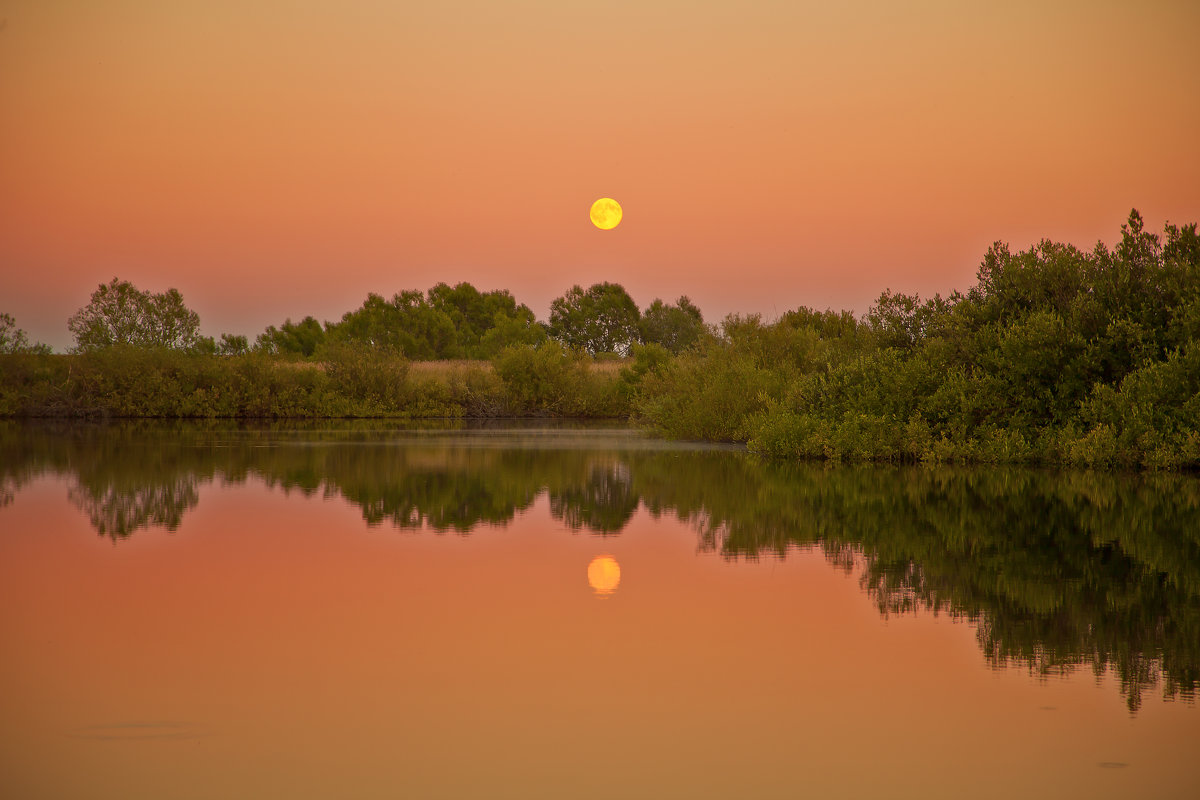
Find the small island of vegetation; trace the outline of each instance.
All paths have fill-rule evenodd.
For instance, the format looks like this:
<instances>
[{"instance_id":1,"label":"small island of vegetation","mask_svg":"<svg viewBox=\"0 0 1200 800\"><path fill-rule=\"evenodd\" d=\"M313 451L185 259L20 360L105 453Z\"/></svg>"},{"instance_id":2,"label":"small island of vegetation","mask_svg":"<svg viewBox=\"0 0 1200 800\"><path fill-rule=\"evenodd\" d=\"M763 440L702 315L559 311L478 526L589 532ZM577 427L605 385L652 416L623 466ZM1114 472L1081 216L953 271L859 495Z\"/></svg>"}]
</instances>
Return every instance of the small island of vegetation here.
<instances>
[{"instance_id":1,"label":"small island of vegetation","mask_svg":"<svg viewBox=\"0 0 1200 800\"><path fill-rule=\"evenodd\" d=\"M1090 252L1048 241L1016 254L999 242L986 252L971 290L927 299L885 291L866 315L799 308L769 322L756 315L733 315L711 326L685 295L672 304L656 300L642 312L623 287L610 283L573 287L553 303L547 324L505 291L481 292L467 283L398 293L390 301L374 294L334 323L305 318L269 326L253 343L241 335L200 336L198 318L175 289L156 295L114 278L68 321L77 345L68 355L31 342L9 314L0 315L0 417L492 417L541 415L632 418L669 437L747 443L756 453L779 458L869 461L1023 463L1171 469L1200 468L1200 240L1196 225L1166 225L1162 236L1148 232L1134 210L1113 250L1099 243Z\"/></svg>"}]
</instances>

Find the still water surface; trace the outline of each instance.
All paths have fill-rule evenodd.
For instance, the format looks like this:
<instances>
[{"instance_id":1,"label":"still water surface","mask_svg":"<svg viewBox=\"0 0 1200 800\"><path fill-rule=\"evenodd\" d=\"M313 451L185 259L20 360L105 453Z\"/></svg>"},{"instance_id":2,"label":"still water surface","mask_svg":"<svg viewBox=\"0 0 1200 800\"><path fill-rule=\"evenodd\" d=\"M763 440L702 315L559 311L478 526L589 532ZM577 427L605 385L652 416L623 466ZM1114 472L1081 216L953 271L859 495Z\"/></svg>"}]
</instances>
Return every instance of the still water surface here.
<instances>
[{"instance_id":1,"label":"still water surface","mask_svg":"<svg viewBox=\"0 0 1200 800\"><path fill-rule=\"evenodd\" d=\"M611 427L406 428L385 423L32 425L0 422L0 796L25 798L450 797L1200 797L1200 480L1193 476L1123 476L1019 470L832 468L763 463L736 449L684 447Z\"/></svg>"}]
</instances>

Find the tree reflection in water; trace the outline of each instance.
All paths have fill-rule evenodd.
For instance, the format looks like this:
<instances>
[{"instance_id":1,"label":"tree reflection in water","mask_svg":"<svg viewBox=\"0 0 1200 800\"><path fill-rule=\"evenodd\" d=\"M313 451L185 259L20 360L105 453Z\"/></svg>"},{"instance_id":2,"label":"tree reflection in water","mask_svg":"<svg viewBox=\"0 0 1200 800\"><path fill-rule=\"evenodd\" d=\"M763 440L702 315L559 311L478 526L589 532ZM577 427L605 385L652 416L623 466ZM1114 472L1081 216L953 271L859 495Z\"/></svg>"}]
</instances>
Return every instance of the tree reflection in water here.
<instances>
[{"instance_id":1,"label":"tree reflection in water","mask_svg":"<svg viewBox=\"0 0 1200 800\"><path fill-rule=\"evenodd\" d=\"M185 477L176 477L171 480L159 482L154 485L129 487L114 485L95 486L78 483L68 489L68 499L84 513L98 533L115 539L124 538L139 529L155 526L174 531L181 522L184 512L196 506L199 499L196 480Z\"/></svg>"},{"instance_id":2,"label":"tree reflection in water","mask_svg":"<svg viewBox=\"0 0 1200 800\"><path fill-rule=\"evenodd\" d=\"M550 510L552 516L574 531L585 529L603 535L620 533L635 513L639 504L639 497L634 491L629 466L623 462L615 459L606 463L596 463L587 468L586 478L580 483L565 486L550 494Z\"/></svg>"},{"instance_id":3,"label":"tree reflection in water","mask_svg":"<svg viewBox=\"0 0 1200 800\"><path fill-rule=\"evenodd\" d=\"M1159 685L1165 696L1193 700L1200 675L1200 480L1191 475L1121 475L1010 469L838 468L761 462L738 451L688 450L620 434L578 439L567 433L495 440L474 434L427 436L377 422L248 426L206 423L35 426L0 422L0 495L14 495L37 474L60 473L74 481L69 496L102 535L120 539L143 527L175 528L198 500L198 486L216 479L239 484L253 476L285 491L342 497L360 508L366 524L466 534L479 525L505 526L545 492L553 515L569 530L618 535L641 505L653 516L672 515L693 525L701 548L731 561L786 556L791 549L820 549L835 566L859 572L863 589L884 615L926 611L971 620L984 656L995 666L1018 665L1041 677L1085 667L1115 671L1131 711L1140 708L1145 692Z\"/></svg>"}]
</instances>

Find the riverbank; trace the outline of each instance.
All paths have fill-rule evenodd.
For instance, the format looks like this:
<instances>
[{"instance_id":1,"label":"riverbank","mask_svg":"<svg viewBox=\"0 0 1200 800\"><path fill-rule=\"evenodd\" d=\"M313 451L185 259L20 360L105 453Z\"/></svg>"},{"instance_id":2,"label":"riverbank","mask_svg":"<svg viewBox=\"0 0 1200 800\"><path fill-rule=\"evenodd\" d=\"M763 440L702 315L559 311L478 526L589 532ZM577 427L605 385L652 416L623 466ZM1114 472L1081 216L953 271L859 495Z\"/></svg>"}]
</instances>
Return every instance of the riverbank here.
<instances>
[{"instance_id":1,"label":"riverbank","mask_svg":"<svg viewBox=\"0 0 1200 800\"><path fill-rule=\"evenodd\" d=\"M260 354L217 356L123 347L73 355L24 354L0 355L0 417L130 418L476 418L542 416L597 418L629 417L631 410L629 389L616 362L594 361L550 345L507 352L493 361L416 362L363 349L331 350L322 361L291 360Z\"/></svg>"},{"instance_id":2,"label":"riverbank","mask_svg":"<svg viewBox=\"0 0 1200 800\"><path fill-rule=\"evenodd\" d=\"M1195 224L1165 227L1163 237L1147 232L1134 211L1114 250L1099 244L1090 252L1047 241L1020 253L996 243L984 256L974 288L931 300L885 291L866 316L800 307L769 323L756 316L731 315L675 354L659 343L629 343L615 349L629 357L590 357L553 339L506 347L490 361L410 361L375 343L328 342L303 361L263 352L231 355L114 345L66 356L35 352L0 355L0 417L483 418L535 416L632 419L668 438L743 443L762 456L787 460L1024 464L1163 470L1200 470L1200 238Z\"/></svg>"}]
</instances>

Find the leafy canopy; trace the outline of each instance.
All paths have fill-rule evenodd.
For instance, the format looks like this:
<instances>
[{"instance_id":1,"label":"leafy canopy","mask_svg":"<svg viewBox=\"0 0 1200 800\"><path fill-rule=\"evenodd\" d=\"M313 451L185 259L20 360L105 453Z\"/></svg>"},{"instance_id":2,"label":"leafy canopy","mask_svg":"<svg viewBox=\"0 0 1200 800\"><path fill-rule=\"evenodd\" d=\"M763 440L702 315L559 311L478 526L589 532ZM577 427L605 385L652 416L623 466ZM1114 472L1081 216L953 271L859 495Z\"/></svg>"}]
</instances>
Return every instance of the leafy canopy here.
<instances>
[{"instance_id":1,"label":"leafy canopy","mask_svg":"<svg viewBox=\"0 0 1200 800\"><path fill-rule=\"evenodd\" d=\"M570 348L584 351L593 355L604 353L628 354L631 346L639 341L640 310L623 287L618 284L606 282L592 285L586 292L577 284L552 303L549 328L551 337Z\"/></svg>"},{"instance_id":2,"label":"leafy canopy","mask_svg":"<svg viewBox=\"0 0 1200 800\"><path fill-rule=\"evenodd\" d=\"M686 296L681 296L674 305L667 305L660 299L655 299L643 314L639 324L640 340L646 344L659 344L673 354L677 354L696 345L707 331L700 309Z\"/></svg>"},{"instance_id":3,"label":"leafy canopy","mask_svg":"<svg viewBox=\"0 0 1200 800\"><path fill-rule=\"evenodd\" d=\"M114 277L109 284L103 284L92 294L90 302L69 318L68 327L75 337L77 352L93 351L117 345L184 350L193 349L199 338L199 318L197 313L187 308L179 291L173 288L157 294L139 290L130 283Z\"/></svg>"},{"instance_id":4,"label":"leafy canopy","mask_svg":"<svg viewBox=\"0 0 1200 800\"><path fill-rule=\"evenodd\" d=\"M295 355L310 357L325 343L326 333L320 322L310 315L297 323L293 323L289 317L278 329L272 325L257 337L255 347L260 352L279 355Z\"/></svg>"},{"instance_id":5,"label":"leafy canopy","mask_svg":"<svg viewBox=\"0 0 1200 800\"><path fill-rule=\"evenodd\" d=\"M326 325L330 342L341 342L399 353L408 358L424 360L465 358L472 359L490 358L508 346L516 344L537 344L546 339L545 331L527 306L519 304L507 290L481 292L469 283L462 282L453 287L441 282L425 293L418 291L403 291L394 295L390 301L372 292L360 308L345 314L339 322Z\"/></svg>"}]
</instances>

